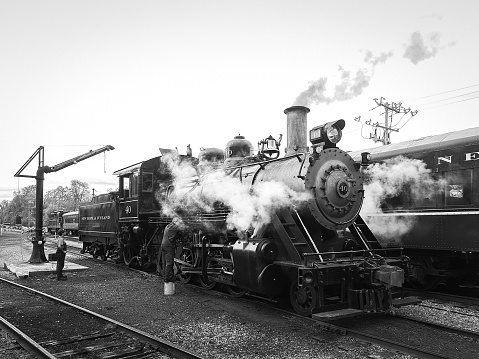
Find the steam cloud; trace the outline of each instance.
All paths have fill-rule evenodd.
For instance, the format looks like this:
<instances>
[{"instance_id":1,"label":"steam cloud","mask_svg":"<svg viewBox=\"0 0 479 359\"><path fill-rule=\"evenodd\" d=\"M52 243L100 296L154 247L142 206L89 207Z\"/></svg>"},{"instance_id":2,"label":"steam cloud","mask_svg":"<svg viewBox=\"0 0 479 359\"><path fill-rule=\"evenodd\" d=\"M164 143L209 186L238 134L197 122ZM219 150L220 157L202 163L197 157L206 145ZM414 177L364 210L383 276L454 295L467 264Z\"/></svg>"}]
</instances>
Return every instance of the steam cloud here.
<instances>
[{"instance_id":1,"label":"steam cloud","mask_svg":"<svg viewBox=\"0 0 479 359\"><path fill-rule=\"evenodd\" d=\"M271 217L276 210L293 206L298 208L306 203L310 199L311 195L305 192L296 192L282 183L273 181L257 183L252 190L247 186L242 184L239 179L228 175L221 169L205 171L198 175L194 167L185 163L180 164L176 159L170 158L168 165L174 176L174 185L176 189L176 197L174 201L166 201L163 205L163 214L170 216L181 214L193 215L200 211L211 213L214 209L216 204L220 203L226 206L230 211L226 219L227 228L241 232L254 228L259 228L271 222Z\"/></svg>"},{"instance_id":2,"label":"steam cloud","mask_svg":"<svg viewBox=\"0 0 479 359\"><path fill-rule=\"evenodd\" d=\"M385 239L389 242L400 242L402 236L406 234L415 225L415 219L411 216L394 217L388 216L380 216L368 217L368 215L376 215L382 213L381 206L387 198L392 198L404 193L410 193L412 201L416 200L432 198L440 191L444 188L444 182L434 180L430 175L430 170L426 168L425 162L415 159L410 159L400 156L395 158L387 160L383 163L379 164L377 163L367 169L365 175L365 197L361 213L370 227L372 232L376 234L379 238Z\"/></svg>"},{"instance_id":3,"label":"steam cloud","mask_svg":"<svg viewBox=\"0 0 479 359\"><path fill-rule=\"evenodd\" d=\"M382 53L378 56L373 56L372 51L366 50L366 55L364 59L365 66L356 70L353 75L348 71L339 66L338 71L340 75L340 83L335 86L332 96L325 95L327 89L326 85L328 81L328 77L322 77L315 81L311 81L308 88L299 95L294 102L293 105L309 106L322 103L329 104L338 101L348 101L362 94L363 90L369 86L371 80L374 75L377 64L385 64L387 60L393 56L393 52ZM414 65L429 58L434 57L441 48L440 43L440 34L436 32L428 36L425 41L423 37L419 32L413 32L405 47L403 58L409 59ZM456 44L452 42L446 46L452 46Z\"/></svg>"},{"instance_id":4,"label":"steam cloud","mask_svg":"<svg viewBox=\"0 0 479 359\"><path fill-rule=\"evenodd\" d=\"M366 66L355 71L354 76L348 71L339 66L338 71L340 75L341 82L335 86L333 96L325 96L326 89L327 77L322 77L316 81L310 82L309 87L298 96L294 102L294 105L299 105L308 107L312 104L317 104L324 103L329 104L336 101L345 101L350 100L362 94L364 88L368 87L371 79L374 74L375 69L378 64L384 64L389 58L393 56L393 52L383 53L378 56L373 56L372 52L368 50L364 59Z\"/></svg>"}]
</instances>

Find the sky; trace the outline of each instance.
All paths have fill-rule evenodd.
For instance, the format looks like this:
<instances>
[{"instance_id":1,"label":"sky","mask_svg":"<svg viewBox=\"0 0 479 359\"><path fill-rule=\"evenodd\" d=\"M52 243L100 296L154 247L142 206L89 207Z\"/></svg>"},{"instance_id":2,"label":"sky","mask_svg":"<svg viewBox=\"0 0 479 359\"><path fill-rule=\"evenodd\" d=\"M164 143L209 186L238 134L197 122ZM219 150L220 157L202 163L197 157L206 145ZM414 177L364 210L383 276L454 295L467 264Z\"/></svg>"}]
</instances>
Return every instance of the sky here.
<instances>
[{"instance_id":1,"label":"sky","mask_svg":"<svg viewBox=\"0 0 479 359\"><path fill-rule=\"evenodd\" d=\"M81 180L98 194L118 186L114 171L160 155L159 148L177 149L184 155L189 144L196 156L201 148L223 148L235 135L242 134L256 147L259 141L269 136L286 138L286 116L283 111L294 104L310 107L307 129L341 118L347 123L339 147L349 151L382 145L370 140L371 124L384 121L383 107L377 103L401 104L404 113L393 117L398 132L391 132L392 143L479 126L474 109L479 103L479 41L478 2L473 0L453 1L367 1L280 0L260 1L199 0L169 1L158 0L46 1L0 0L0 200L12 200L14 191L36 183L34 179L13 176L40 146L44 147L45 165L52 166L92 150L111 144L115 150L98 155L57 172L45 175L44 192L60 186L70 186L71 179ZM38 164L37 157L22 174L35 175ZM287 147L285 138L280 148Z\"/></svg>"}]
</instances>

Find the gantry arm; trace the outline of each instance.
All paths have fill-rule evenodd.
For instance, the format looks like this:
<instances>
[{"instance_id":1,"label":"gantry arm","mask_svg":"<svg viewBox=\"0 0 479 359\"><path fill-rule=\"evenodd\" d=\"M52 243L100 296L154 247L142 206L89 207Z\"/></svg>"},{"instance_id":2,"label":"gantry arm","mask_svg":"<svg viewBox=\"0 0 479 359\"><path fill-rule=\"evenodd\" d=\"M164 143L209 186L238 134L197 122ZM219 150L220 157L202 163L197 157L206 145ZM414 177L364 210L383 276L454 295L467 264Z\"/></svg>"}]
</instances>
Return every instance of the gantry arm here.
<instances>
[{"instance_id":1,"label":"gantry arm","mask_svg":"<svg viewBox=\"0 0 479 359\"><path fill-rule=\"evenodd\" d=\"M47 166L44 166L44 172L47 173L56 172L67 167L89 158L106 151L114 150L114 146L108 145L96 150L90 150L90 151L86 153L65 161L51 167Z\"/></svg>"}]
</instances>

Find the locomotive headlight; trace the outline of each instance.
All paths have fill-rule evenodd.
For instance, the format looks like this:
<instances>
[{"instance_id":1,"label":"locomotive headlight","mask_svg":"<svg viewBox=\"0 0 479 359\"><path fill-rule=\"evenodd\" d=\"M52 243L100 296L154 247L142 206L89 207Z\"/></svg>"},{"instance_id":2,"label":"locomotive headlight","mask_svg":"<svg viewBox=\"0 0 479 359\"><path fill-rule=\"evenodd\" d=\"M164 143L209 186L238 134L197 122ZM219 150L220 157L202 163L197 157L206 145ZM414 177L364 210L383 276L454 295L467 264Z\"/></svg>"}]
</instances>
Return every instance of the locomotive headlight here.
<instances>
[{"instance_id":1,"label":"locomotive headlight","mask_svg":"<svg viewBox=\"0 0 479 359\"><path fill-rule=\"evenodd\" d=\"M361 166L365 166L364 167L369 165L372 159L372 157L370 153L368 152L362 152L361 155Z\"/></svg>"},{"instance_id":2,"label":"locomotive headlight","mask_svg":"<svg viewBox=\"0 0 479 359\"><path fill-rule=\"evenodd\" d=\"M328 127L326 130L328 139L330 142L335 144L339 142L341 138L342 134L340 130L336 127Z\"/></svg>"},{"instance_id":3,"label":"locomotive headlight","mask_svg":"<svg viewBox=\"0 0 479 359\"><path fill-rule=\"evenodd\" d=\"M312 144L324 143L325 148L332 147L336 147L336 144L341 140L342 134L342 130L345 125L345 121L341 119L339 120L327 123L325 125L314 127L310 132L310 140Z\"/></svg>"}]
</instances>

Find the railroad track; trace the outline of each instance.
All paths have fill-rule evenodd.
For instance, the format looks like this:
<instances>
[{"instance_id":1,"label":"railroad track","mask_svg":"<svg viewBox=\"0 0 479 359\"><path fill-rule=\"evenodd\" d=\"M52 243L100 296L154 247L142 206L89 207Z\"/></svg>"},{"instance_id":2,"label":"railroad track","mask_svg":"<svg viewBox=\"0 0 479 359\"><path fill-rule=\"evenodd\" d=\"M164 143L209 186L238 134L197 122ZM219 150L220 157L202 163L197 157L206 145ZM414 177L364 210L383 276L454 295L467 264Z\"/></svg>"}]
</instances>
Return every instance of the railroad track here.
<instances>
[{"instance_id":1,"label":"railroad track","mask_svg":"<svg viewBox=\"0 0 479 359\"><path fill-rule=\"evenodd\" d=\"M355 329L348 323L335 322L334 324L330 322L324 322L315 318L306 318L300 317L305 320L311 321L314 325L333 332L344 334L365 342L376 344L388 349L415 356L421 358L467 358L459 350L455 350L451 353L435 348L426 348L416 343L408 343L402 340L398 334L394 339L386 338L380 330L376 332L368 332L367 328L360 327ZM473 341L475 343L479 343L479 334L475 332L448 326L397 315L396 317L392 318L388 316L383 316L387 321L381 327L392 327L397 326L405 328L400 333L408 333L414 324L414 331L421 332L427 335L434 334L439 342L450 342L452 346L454 342L463 342ZM463 302L469 299L457 296L436 295L436 293L431 293L437 298L441 297L445 300ZM367 317L363 317L359 320L367 327L375 318ZM199 286L194 287L208 292L207 288ZM447 338L452 336L456 339L453 343ZM465 344L462 346L470 350L469 345ZM262 302L266 303L267 298L262 298ZM221 292L222 295L231 296L231 295ZM296 314L286 311L291 316ZM427 306L422 303L417 306ZM477 349L478 356L479 358L479 349ZM417 334L420 338L422 334ZM455 314L464 314L459 312ZM346 322L350 322L349 318ZM446 339L441 340L441 337Z\"/></svg>"},{"instance_id":2,"label":"railroad track","mask_svg":"<svg viewBox=\"0 0 479 359\"><path fill-rule=\"evenodd\" d=\"M404 292L408 295L412 295L418 297L418 298L435 300L449 302L456 302L461 304L465 307L479 307L479 297L463 296L437 292L415 291L409 289Z\"/></svg>"},{"instance_id":3,"label":"railroad track","mask_svg":"<svg viewBox=\"0 0 479 359\"><path fill-rule=\"evenodd\" d=\"M294 316L310 323L315 327L341 335L347 335L360 341L378 345L389 350L391 354L398 352L420 358L434 359L455 358L459 359L479 357L479 332L462 329L455 327L403 316L397 314L393 315L369 315L354 317L333 321L325 321L314 316L310 318L300 316L290 310L278 306L274 306L264 298L251 298L247 294L248 298L238 298L234 300L255 300L256 305L265 305L285 315ZM425 346L420 339L429 337L435 337L436 346ZM214 295L232 296L227 293L195 286L196 288L205 292L214 292ZM450 346L446 348L440 346Z\"/></svg>"},{"instance_id":4,"label":"railroad track","mask_svg":"<svg viewBox=\"0 0 479 359\"><path fill-rule=\"evenodd\" d=\"M195 359L202 358L198 354L162 339L151 335L135 328L58 298L4 279L0 278L0 327L7 332L26 350L37 358L59 358L79 356L83 358L140 358L157 357L159 351L173 358Z\"/></svg>"}]
</instances>

